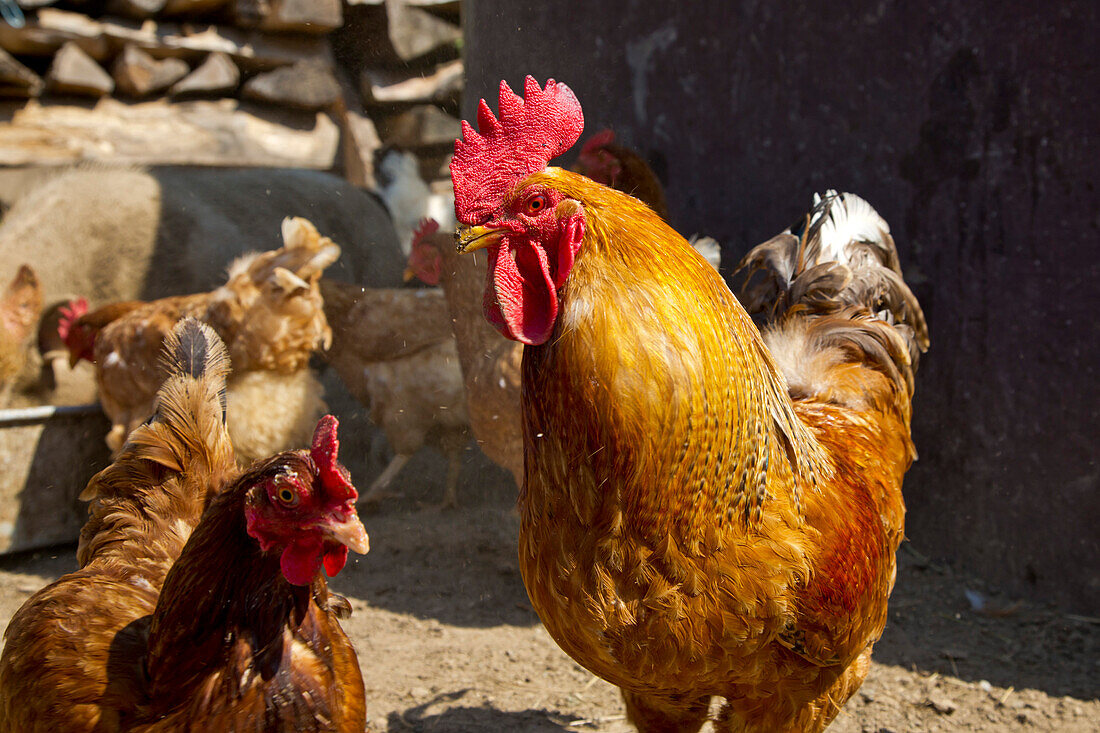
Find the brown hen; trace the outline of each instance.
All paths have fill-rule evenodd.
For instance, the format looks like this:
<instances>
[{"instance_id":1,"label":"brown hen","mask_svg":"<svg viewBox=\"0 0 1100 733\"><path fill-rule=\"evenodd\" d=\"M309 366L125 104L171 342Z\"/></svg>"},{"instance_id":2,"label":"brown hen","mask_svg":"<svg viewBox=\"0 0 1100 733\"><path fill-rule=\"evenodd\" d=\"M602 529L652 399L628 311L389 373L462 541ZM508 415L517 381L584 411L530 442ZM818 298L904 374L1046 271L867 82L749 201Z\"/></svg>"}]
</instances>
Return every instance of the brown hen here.
<instances>
[{"instance_id":1,"label":"brown hen","mask_svg":"<svg viewBox=\"0 0 1100 733\"><path fill-rule=\"evenodd\" d=\"M90 481L91 504L78 551L80 568L33 594L8 623L0 666L0 731L15 733L141 731L331 731L361 733L365 725L364 689L355 653L335 614L347 602L329 595L322 570L333 576L343 567L349 549L365 553L368 540L354 509L356 493L337 458L336 421L327 416L318 425L311 449L273 455L241 474L236 465L225 425L226 350L207 326L187 319L168 337L165 348L168 376L158 394L156 413L148 424L137 428L119 458Z\"/></svg>"},{"instance_id":2,"label":"brown hen","mask_svg":"<svg viewBox=\"0 0 1100 733\"><path fill-rule=\"evenodd\" d=\"M166 375L158 357L164 339L181 317L194 317L212 326L226 344L233 364L228 387L229 428L239 460L246 462L308 441L314 423L325 410L321 385L309 367L311 354L330 344L331 332L324 315L318 281L323 271L339 257L340 248L302 218L287 218L283 224L283 248L245 256L230 264L226 285L212 292L170 297L146 303L138 301L108 304L61 326L73 362L83 357L95 362L100 401L113 426L106 442L116 455L130 433L152 413L155 396Z\"/></svg>"}]
</instances>

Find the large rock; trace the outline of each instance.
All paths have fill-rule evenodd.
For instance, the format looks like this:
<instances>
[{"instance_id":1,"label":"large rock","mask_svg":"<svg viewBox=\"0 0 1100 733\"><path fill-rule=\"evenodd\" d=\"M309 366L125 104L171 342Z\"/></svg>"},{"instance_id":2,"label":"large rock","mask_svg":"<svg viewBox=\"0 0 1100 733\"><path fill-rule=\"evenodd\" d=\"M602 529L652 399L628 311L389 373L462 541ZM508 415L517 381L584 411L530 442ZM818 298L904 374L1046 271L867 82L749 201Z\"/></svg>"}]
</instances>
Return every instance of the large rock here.
<instances>
[{"instance_id":1,"label":"large rock","mask_svg":"<svg viewBox=\"0 0 1100 733\"><path fill-rule=\"evenodd\" d=\"M17 199L0 224L0 260L30 263L40 278L46 302L81 294L94 305L115 300L144 299L209 290L224 282L226 265L242 252L280 247L281 220L287 216L305 216L343 248L342 257L325 275L372 286L400 285L405 262L389 217L379 199L334 176L320 172L286 169L237 169L155 168L147 171L103 168L61 170ZM34 171L2 170L0 177L33 180Z\"/></svg>"},{"instance_id":2,"label":"large rock","mask_svg":"<svg viewBox=\"0 0 1100 733\"><path fill-rule=\"evenodd\" d=\"M69 42L61 47L54 59L46 76L46 83L51 91L62 94L74 94L100 97L109 94L114 90L114 82L111 76L92 58L75 43Z\"/></svg>"},{"instance_id":3,"label":"large rock","mask_svg":"<svg viewBox=\"0 0 1100 733\"><path fill-rule=\"evenodd\" d=\"M330 116L282 109L256 110L231 99L169 103L163 100L129 104L107 97L90 109L81 106L41 105L33 100L15 113L10 123L0 123L0 165L54 164L92 160L139 164L167 164L225 166L292 166L326 170L334 167L340 134Z\"/></svg>"}]
</instances>

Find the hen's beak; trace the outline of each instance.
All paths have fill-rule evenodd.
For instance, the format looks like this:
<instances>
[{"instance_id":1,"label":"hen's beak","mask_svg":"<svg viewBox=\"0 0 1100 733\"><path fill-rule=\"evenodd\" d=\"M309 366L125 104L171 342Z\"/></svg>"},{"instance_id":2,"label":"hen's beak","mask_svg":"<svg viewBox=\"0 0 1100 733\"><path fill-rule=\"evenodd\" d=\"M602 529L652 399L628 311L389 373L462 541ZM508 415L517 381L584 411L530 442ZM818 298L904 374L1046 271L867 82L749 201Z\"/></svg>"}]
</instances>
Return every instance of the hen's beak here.
<instances>
[{"instance_id":1,"label":"hen's beak","mask_svg":"<svg viewBox=\"0 0 1100 733\"><path fill-rule=\"evenodd\" d=\"M366 554L369 550L369 539L364 527L356 514L352 513L342 520L334 520L325 524L324 529L326 535L358 554Z\"/></svg>"},{"instance_id":2,"label":"hen's beak","mask_svg":"<svg viewBox=\"0 0 1100 733\"><path fill-rule=\"evenodd\" d=\"M416 277L416 275L412 267L407 267L403 274L403 282L407 283Z\"/></svg>"},{"instance_id":3,"label":"hen's beak","mask_svg":"<svg viewBox=\"0 0 1100 733\"><path fill-rule=\"evenodd\" d=\"M486 226L478 226L466 227L460 226L457 231L457 250L461 253L467 253L499 243L505 230Z\"/></svg>"}]
</instances>

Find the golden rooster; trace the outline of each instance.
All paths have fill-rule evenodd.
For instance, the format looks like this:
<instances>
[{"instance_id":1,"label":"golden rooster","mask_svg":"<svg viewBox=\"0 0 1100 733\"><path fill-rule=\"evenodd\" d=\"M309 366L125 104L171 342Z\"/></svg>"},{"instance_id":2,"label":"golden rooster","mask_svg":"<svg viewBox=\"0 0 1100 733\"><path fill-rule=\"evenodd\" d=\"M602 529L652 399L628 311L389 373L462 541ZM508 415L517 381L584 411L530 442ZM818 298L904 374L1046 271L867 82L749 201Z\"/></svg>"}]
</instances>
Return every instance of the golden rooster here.
<instances>
[{"instance_id":1,"label":"golden rooster","mask_svg":"<svg viewBox=\"0 0 1100 733\"><path fill-rule=\"evenodd\" d=\"M528 76L522 100L501 83L499 120L481 101L477 132L466 122L451 165L462 250L489 249L484 314L501 333L526 345L522 362L525 480L520 499L519 561L530 599L551 635L575 660L622 689L629 718L642 731L696 732L706 719L712 696L726 698L714 726L720 731L818 731L825 727L867 674L872 646L882 632L903 528L902 477L913 457L908 422L916 355L928 345L922 312L901 278L887 224L857 197L825 196L802 225L750 253L746 265L772 273L770 281L751 292L761 303L769 292L777 309L764 337L714 269L648 207L629 196L547 163L576 143L583 127L583 113L571 89L552 80L543 88Z\"/></svg>"}]
</instances>

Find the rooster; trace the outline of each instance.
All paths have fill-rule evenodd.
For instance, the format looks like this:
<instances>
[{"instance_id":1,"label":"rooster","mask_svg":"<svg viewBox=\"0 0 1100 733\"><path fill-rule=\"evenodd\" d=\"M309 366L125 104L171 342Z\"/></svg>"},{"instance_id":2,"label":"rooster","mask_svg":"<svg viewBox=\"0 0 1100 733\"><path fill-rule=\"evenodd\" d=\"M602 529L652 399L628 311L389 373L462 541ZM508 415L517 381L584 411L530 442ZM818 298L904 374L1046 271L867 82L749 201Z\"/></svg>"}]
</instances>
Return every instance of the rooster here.
<instances>
[{"instance_id":1,"label":"rooster","mask_svg":"<svg viewBox=\"0 0 1100 733\"><path fill-rule=\"evenodd\" d=\"M26 733L53 731L334 731L361 733L365 724L364 688L356 656L336 617L347 602L329 595L321 568L331 577L343 568L349 550L366 553L369 541L353 506L358 495L337 457L336 419L327 415L318 423L311 450L288 451L262 460L243 473L237 469L225 424L226 349L210 328L190 318L176 327L164 344L169 375L159 392L155 416L132 434L119 458L90 481L94 501L77 550L80 568L33 594L9 622L0 667L0 731Z\"/></svg>"},{"instance_id":2,"label":"rooster","mask_svg":"<svg viewBox=\"0 0 1100 733\"><path fill-rule=\"evenodd\" d=\"M501 83L498 120L482 100L478 113L479 132L465 122L451 165L461 250L489 250L484 315L505 336L525 344L522 366L525 480L520 499L519 565L532 603L554 640L581 665L621 688L629 719L642 731L697 731L706 720L712 696L726 699L714 724L719 731L818 731L825 727L867 674L872 646L883 630L903 525L902 477L915 455L908 430L916 355L928 345L924 316L902 279L887 225L855 196L825 196L802 225L750 253L745 266L768 272L776 306L764 337L716 271L651 209L629 196L547 163L578 141L584 117L572 90L551 80L543 88L528 76L523 99Z\"/></svg>"}]
</instances>

